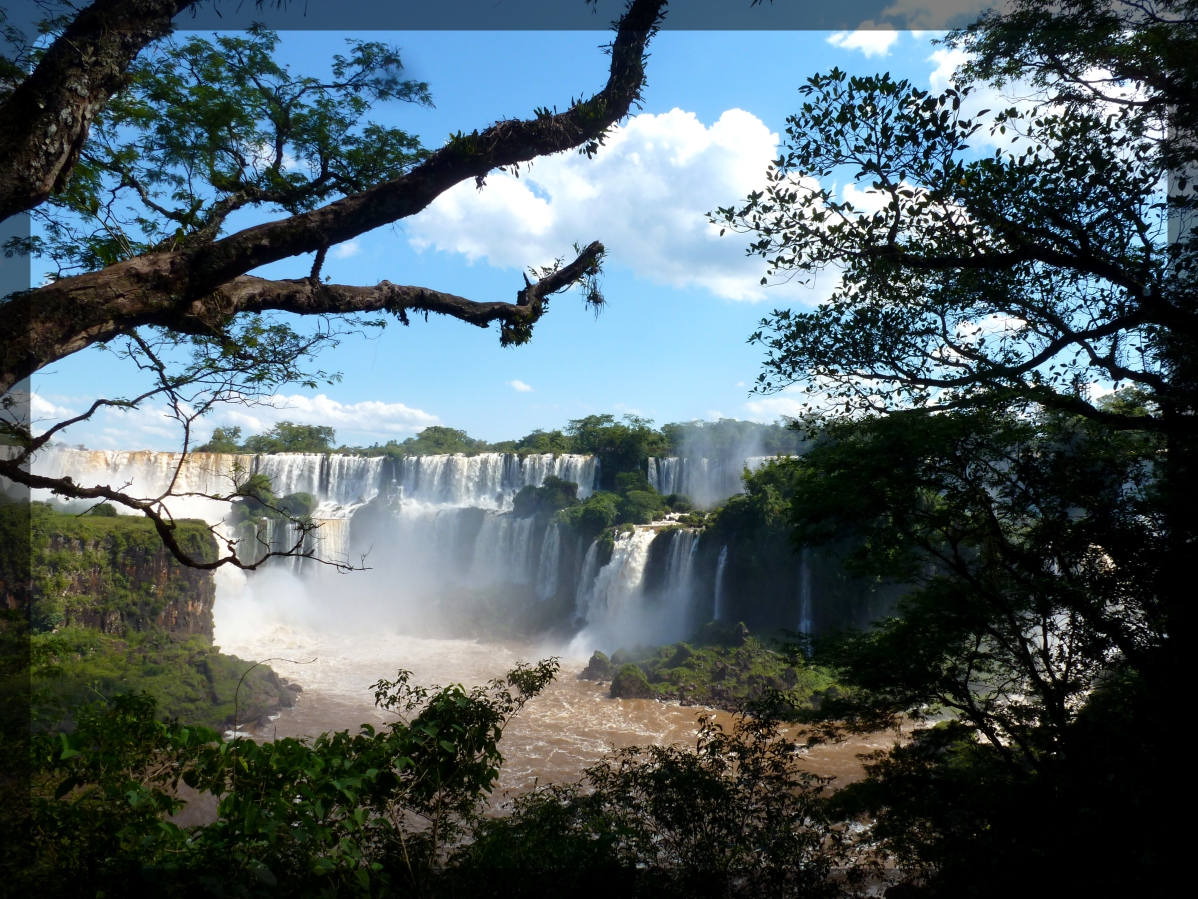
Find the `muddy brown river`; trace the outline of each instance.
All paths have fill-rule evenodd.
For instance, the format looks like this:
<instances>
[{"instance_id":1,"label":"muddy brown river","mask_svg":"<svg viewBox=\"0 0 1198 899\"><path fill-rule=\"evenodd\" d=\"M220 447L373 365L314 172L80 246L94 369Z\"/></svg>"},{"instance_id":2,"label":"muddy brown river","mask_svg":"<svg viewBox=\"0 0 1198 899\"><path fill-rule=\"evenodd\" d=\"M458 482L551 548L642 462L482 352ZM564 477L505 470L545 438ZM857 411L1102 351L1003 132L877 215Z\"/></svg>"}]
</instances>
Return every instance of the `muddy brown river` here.
<instances>
[{"instance_id":1,"label":"muddy brown river","mask_svg":"<svg viewBox=\"0 0 1198 899\"><path fill-rule=\"evenodd\" d=\"M240 619L233 624L218 614L216 639L222 650L248 660L282 658L309 663L271 662L277 672L304 687L294 708L285 710L267 726L253 731L257 737L311 737L328 730L356 729L361 723L381 724L389 719L374 706L370 685L381 678L392 678L400 667L412 671L414 682L426 685L481 684L510 670L518 662L562 655L562 647L496 644L479 641L417 637L381 630L342 634L331 628ZM612 699L606 685L577 679L587 659L562 657L559 677L540 695L532 699L505 730L501 745L505 759L497 795L520 793L539 783L572 781L610 749L635 745L692 743L697 736L697 717L707 712L728 727L733 717L729 713L649 700ZM881 733L839 744L819 746L803 751L812 773L834 777L839 785L862 777L859 754L892 746L897 734Z\"/></svg>"}]
</instances>

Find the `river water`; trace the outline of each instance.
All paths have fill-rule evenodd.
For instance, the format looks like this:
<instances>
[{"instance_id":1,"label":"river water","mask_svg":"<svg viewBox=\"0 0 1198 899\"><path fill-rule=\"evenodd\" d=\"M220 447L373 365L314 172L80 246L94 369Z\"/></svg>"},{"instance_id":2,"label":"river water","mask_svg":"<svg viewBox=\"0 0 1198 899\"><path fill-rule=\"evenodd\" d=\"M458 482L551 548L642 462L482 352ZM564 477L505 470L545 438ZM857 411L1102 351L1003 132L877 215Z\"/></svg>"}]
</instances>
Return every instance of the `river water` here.
<instances>
[{"instance_id":1,"label":"river water","mask_svg":"<svg viewBox=\"0 0 1198 899\"><path fill-rule=\"evenodd\" d=\"M402 633L402 627L381 616L376 624L363 623L360 615L340 623L334 615L313 615L305 601L272 602L269 591L224 588L218 592L215 641L222 651L247 660L288 659L270 663L277 672L304 687L295 706L253 733L258 737L310 737L329 730L356 730L361 723L378 725L390 719L374 706L371 685L381 678L393 678L400 667L413 673L413 682L425 685L480 684L502 675L518 663L556 656L562 660L560 676L540 695L531 700L506 729L500 746L505 758L497 794L515 794L544 783L573 781L608 750L634 745L694 743L700 714L709 714L729 728L733 717L725 712L648 700L612 699L605 684L577 679L590 654L575 647L437 638ZM897 735L885 733L803 751L811 771L845 784L863 776L858 754L891 747ZM337 592L353 590L353 576L324 580L317 602L323 609L337 608ZM276 577L276 588L289 585Z\"/></svg>"}]
</instances>

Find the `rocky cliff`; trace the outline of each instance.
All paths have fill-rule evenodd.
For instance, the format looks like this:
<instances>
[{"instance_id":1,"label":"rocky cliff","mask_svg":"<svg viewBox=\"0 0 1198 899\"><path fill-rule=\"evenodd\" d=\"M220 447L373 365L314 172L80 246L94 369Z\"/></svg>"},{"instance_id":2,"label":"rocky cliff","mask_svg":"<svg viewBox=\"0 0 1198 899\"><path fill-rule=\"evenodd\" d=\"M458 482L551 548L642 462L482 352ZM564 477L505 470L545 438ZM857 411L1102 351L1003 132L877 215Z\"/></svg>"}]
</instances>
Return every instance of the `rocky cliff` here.
<instances>
[{"instance_id":1,"label":"rocky cliff","mask_svg":"<svg viewBox=\"0 0 1198 899\"><path fill-rule=\"evenodd\" d=\"M188 568L178 563L164 547L149 520L128 516L72 515L56 512L47 506L34 503L31 517L33 590L34 596L33 623L35 631L50 631L64 626L85 627L118 636L130 631L163 631L181 636L196 635L212 638L215 586L212 572ZM178 524L179 543L193 556L207 560L215 558L218 547L204 522L181 520Z\"/></svg>"}]
</instances>

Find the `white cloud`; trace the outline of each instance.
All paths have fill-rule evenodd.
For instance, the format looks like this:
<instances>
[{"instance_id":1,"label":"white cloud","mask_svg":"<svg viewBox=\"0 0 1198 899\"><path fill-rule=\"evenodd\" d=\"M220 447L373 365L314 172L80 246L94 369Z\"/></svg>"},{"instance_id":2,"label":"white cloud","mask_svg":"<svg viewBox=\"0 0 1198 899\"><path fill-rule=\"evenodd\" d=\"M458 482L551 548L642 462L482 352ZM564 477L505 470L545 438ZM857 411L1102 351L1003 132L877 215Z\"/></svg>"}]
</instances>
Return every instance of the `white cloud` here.
<instances>
[{"instance_id":1,"label":"white cloud","mask_svg":"<svg viewBox=\"0 0 1198 899\"><path fill-rule=\"evenodd\" d=\"M924 31L942 31L947 28L962 26L977 19L982 12L995 7L995 0L954 0L953 4L931 3L926 0L897 0L882 11L878 18L895 24L900 30L911 30L918 34Z\"/></svg>"},{"instance_id":2,"label":"white cloud","mask_svg":"<svg viewBox=\"0 0 1198 899\"><path fill-rule=\"evenodd\" d=\"M42 434L50 427L62 420L79 414L77 410L59 405L48 398L42 396L35 391L29 395L29 419L35 434ZM15 396L19 406L21 397Z\"/></svg>"},{"instance_id":3,"label":"white cloud","mask_svg":"<svg viewBox=\"0 0 1198 899\"><path fill-rule=\"evenodd\" d=\"M322 394L313 397L302 395L273 395L261 404L219 407L208 419L214 425L239 425L245 434L260 433L280 421L333 426L337 431L381 439L390 439L400 435L413 434L426 427L441 423L438 416L398 403L367 401L350 404L341 403Z\"/></svg>"},{"instance_id":4,"label":"white cloud","mask_svg":"<svg viewBox=\"0 0 1198 899\"><path fill-rule=\"evenodd\" d=\"M929 77L930 86L933 92L937 93L941 92L954 83L953 77L955 72L969 57L966 52L958 48L938 48L928 57L928 61L935 63L935 67Z\"/></svg>"},{"instance_id":5,"label":"white cloud","mask_svg":"<svg viewBox=\"0 0 1198 899\"><path fill-rule=\"evenodd\" d=\"M867 57L888 55L891 47L898 39L898 32L890 26L878 26L871 21L862 23L863 27L854 31L843 31L833 34L827 38L827 42L837 47L848 50L859 50Z\"/></svg>"},{"instance_id":6,"label":"white cloud","mask_svg":"<svg viewBox=\"0 0 1198 899\"><path fill-rule=\"evenodd\" d=\"M337 245L332 249L331 254L335 259L342 259L349 258L356 255L360 252L361 246L357 240L351 240Z\"/></svg>"},{"instance_id":7,"label":"white cloud","mask_svg":"<svg viewBox=\"0 0 1198 899\"><path fill-rule=\"evenodd\" d=\"M760 258L745 258L746 236L719 236L719 229L706 221L706 212L741 201L751 190L762 188L767 167L776 156L778 137L756 116L738 109L726 110L712 126L706 126L693 114L676 108L665 114L636 116L614 131L593 160L571 153L542 159L518 178L506 173L491 174L482 192L471 182L460 184L439 197L428 209L408 222L413 246L463 254L471 261L484 260L493 266L522 268L568 254L573 243L599 239L607 246L610 264L628 266L636 275L674 287L702 286L720 297L738 300L778 299L780 289L802 297L799 286L766 289L758 285L766 267Z\"/></svg>"},{"instance_id":8,"label":"white cloud","mask_svg":"<svg viewBox=\"0 0 1198 899\"><path fill-rule=\"evenodd\" d=\"M203 443L217 426L240 426L244 436L260 433L283 420L304 424L327 425L335 428L339 442L384 441L414 434L428 426L441 423L438 416L398 403L368 401L346 404L321 394L314 397L301 395L275 395L262 401L240 405L219 405L193 425L191 444L193 448ZM101 409L91 421L78 424L62 433L58 441L71 444L81 443L97 449L178 451L182 444L182 429L166 405L146 405L134 410ZM34 415L54 422L68 415L70 411L38 398Z\"/></svg>"},{"instance_id":9,"label":"white cloud","mask_svg":"<svg viewBox=\"0 0 1198 899\"><path fill-rule=\"evenodd\" d=\"M806 411L805 406L808 400L803 396L775 395L747 403L745 408L749 412L751 419L766 422L771 422L782 416L798 417Z\"/></svg>"},{"instance_id":10,"label":"white cloud","mask_svg":"<svg viewBox=\"0 0 1198 899\"><path fill-rule=\"evenodd\" d=\"M518 380L507 381L506 383L516 391L522 393L533 392L533 388L525 382Z\"/></svg>"}]
</instances>

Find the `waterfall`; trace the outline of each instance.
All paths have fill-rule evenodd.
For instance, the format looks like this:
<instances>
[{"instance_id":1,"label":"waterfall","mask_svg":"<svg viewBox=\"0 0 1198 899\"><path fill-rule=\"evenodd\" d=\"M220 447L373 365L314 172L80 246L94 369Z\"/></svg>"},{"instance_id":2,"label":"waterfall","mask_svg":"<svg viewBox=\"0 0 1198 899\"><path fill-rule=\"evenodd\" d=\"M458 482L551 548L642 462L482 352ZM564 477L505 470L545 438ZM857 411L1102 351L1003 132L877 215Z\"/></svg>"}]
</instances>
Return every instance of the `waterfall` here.
<instances>
[{"instance_id":1,"label":"waterfall","mask_svg":"<svg viewBox=\"0 0 1198 899\"><path fill-rule=\"evenodd\" d=\"M678 529L670 532L666 553L664 580L660 587L647 592L645 576L653 545L660 532L652 526L637 526L634 530L616 536L610 561L594 574L593 583L587 580L597 561L597 543L589 549L577 592L579 615L586 623L571 645L570 651L588 654L597 648L610 652L618 648L672 642L686 638L698 536L694 530Z\"/></svg>"},{"instance_id":2,"label":"waterfall","mask_svg":"<svg viewBox=\"0 0 1198 899\"><path fill-rule=\"evenodd\" d=\"M468 506L500 510L510 509L514 494L526 485L539 486L551 475L578 484L578 498L586 498L593 492L598 460L592 455L564 454L532 454L524 456L508 453L484 453L472 456L462 454L407 457L399 460L396 481L406 498L439 505Z\"/></svg>"},{"instance_id":3,"label":"waterfall","mask_svg":"<svg viewBox=\"0 0 1198 899\"><path fill-rule=\"evenodd\" d=\"M475 545L473 560L468 581L473 586L480 587L498 583L527 584L531 580L532 548L531 535L535 520L531 518L520 519L508 514L487 513Z\"/></svg>"},{"instance_id":4,"label":"waterfall","mask_svg":"<svg viewBox=\"0 0 1198 899\"><path fill-rule=\"evenodd\" d=\"M593 587L598 571L598 541L593 541L588 548L576 589L575 614L578 619L586 619Z\"/></svg>"},{"instance_id":5,"label":"waterfall","mask_svg":"<svg viewBox=\"0 0 1198 899\"><path fill-rule=\"evenodd\" d=\"M743 458L711 459L701 457L685 456L681 457L649 457L646 474L651 485L663 495L676 493L688 496L699 507L709 507L733 495L743 492L742 474L745 468L755 471L776 456L751 456Z\"/></svg>"},{"instance_id":6,"label":"waterfall","mask_svg":"<svg viewBox=\"0 0 1198 899\"><path fill-rule=\"evenodd\" d=\"M724 578L728 552L728 548L725 544L721 549L718 559L716 572L713 619L719 621L724 611L723 606L723 594Z\"/></svg>"},{"instance_id":7,"label":"waterfall","mask_svg":"<svg viewBox=\"0 0 1198 899\"><path fill-rule=\"evenodd\" d=\"M800 609L798 630L801 634L809 636L813 630L813 602L810 563L810 551L808 547L804 546L801 551L799 586Z\"/></svg>"},{"instance_id":8,"label":"waterfall","mask_svg":"<svg viewBox=\"0 0 1198 899\"><path fill-rule=\"evenodd\" d=\"M538 599L544 601L552 597L557 593L560 562L560 555L561 543L559 526L554 522L547 528L540 556L540 560L536 584L536 591Z\"/></svg>"},{"instance_id":9,"label":"waterfall","mask_svg":"<svg viewBox=\"0 0 1198 899\"><path fill-rule=\"evenodd\" d=\"M667 596L688 599L693 579L693 571L699 543L699 533L690 529L678 529L671 532L666 567L665 581L663 591Z\"/></svg>"},{"instance_id":10,"label":"waterfall","mask_svg":"<svg viewBox=\"0 0 1198 899\"><path fill-rule=\"evenodd\" d=\"M645 566L648 559L649 547L657 533L649 528L638 528L631 532L618 535L615 539L611 560L601 568L596 576L584 617L589 624L603 620L612 621L618 618L634 596L639 596L642 589Z\"/></svg>"},{"instance_id":11,"label":"waterfall","mask_svg":"<svg viewBox=\"0 0 1198 899\"><path fill-rule=\"evenodd\" d=\"M225 505L202 496L231 494L236 472L268 475L276 497L299 492L309 493L331 513L314 517L344 518L348 508L370 501L384 489L388 467L395 469L394 480L406 497L431 504L503 509L510 507L511 497L526 485L540 486L549 475L578 483L580 499L592 494L599 463L593 455L488 453L405 457L392 464L387 457L305 453L249 455L191 453L184 459L177 453L80 450L53 445L38 453L33 471L51 477L71 476L79 484L124 487L143 499L167 494L174 478L174 498L167 502L177 517L198 517L213 523L223 518Z\"/></svg>"},{"instance_id":12,"label":"waterfall","mask_svg":"<svg viewBox=\"0 0 1198 899\"><path fill-rule=\"evenodd\" d=\"M336 507L360 504L373 499L380 491L381 475L386 458L381 456L369 457L347 455L294 453L261 455L253 457L252 470L270 477L273 493L277 496L303 492L316 497L321 503Z\"/></svg>"}]
</instances>

